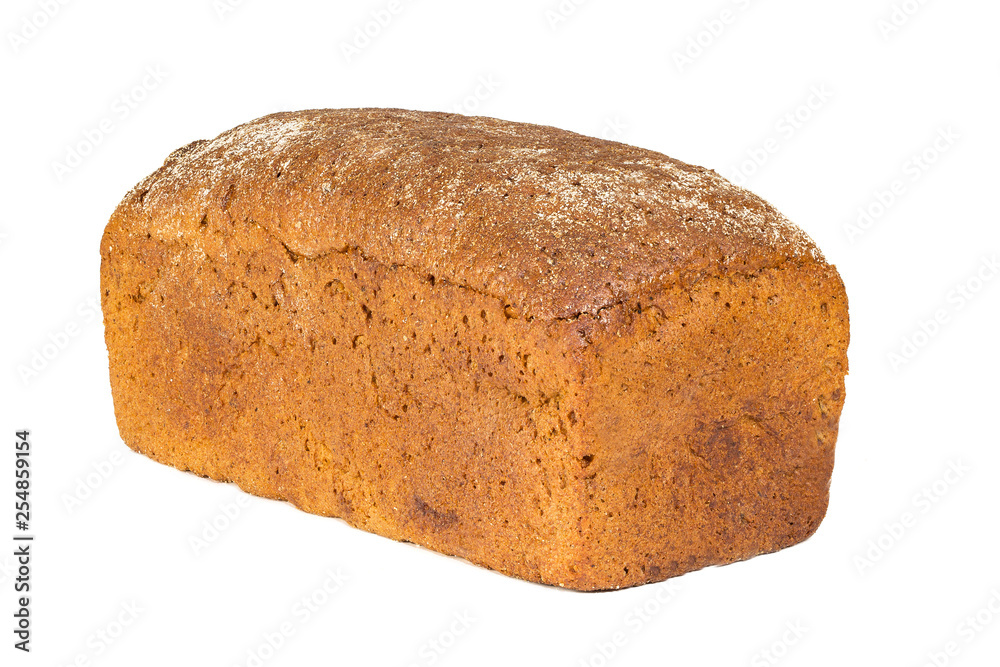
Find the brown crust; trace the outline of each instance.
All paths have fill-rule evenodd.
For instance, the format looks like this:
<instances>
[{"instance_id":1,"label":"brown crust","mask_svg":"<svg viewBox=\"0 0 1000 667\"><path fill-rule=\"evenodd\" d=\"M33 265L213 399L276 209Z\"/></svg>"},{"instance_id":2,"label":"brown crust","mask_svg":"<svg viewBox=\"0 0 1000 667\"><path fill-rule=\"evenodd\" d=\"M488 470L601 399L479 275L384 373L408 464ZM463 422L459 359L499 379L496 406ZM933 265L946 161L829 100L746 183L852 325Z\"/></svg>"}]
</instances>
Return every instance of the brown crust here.
<instances>
[{"instance_id":1,"label":"brown crust","mask_svg":"<svg viewBox=\"0 0 1000 667\"><path fill-rule=\"evenodd\" d=\"M781 548L811 535L824 515L847 364L847 301L840 278L807 237L766 203L714 174L656 153L544 127L443 114L367 109L275 114L179 150L123 199L102 240L102 295L116 414L125 443L156 459L394 538L409 540L526 579L588 590L635 585Z\"/></svg>"},{"instance_id":2,"label":"brown crust","mask_svg":"<svg viewBox=\"0 0 1000 667\"><path fill-rule=\"evenodd\" d=\"M155 229L165 240L173 237L191 220L218 214L254 219L296 254L309 258L350 248L386 265L403 265L499 298L528 317L567 318L633 299L639 291L658 288L711 261L731 272L753 272L788 259L821 259L813 241L766 202L704 168L688 165L656 152L552 128L487 118L383 109L293 111L270 115L230 130L211 141L195 142L171 155L164 166L132 193L142 193L145 213L170 222Z\"/></svg>"}]
</instances>

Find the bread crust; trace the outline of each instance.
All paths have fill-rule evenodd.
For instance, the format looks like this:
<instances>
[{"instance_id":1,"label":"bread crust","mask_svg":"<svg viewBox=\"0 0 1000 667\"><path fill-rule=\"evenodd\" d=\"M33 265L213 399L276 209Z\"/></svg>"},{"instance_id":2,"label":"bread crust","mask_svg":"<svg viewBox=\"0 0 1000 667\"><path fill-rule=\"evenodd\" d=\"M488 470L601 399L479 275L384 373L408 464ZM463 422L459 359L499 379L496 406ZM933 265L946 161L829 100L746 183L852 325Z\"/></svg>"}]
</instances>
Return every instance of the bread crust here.
<instances>
[{"instance_id":1,"label":"bread crust","mask_svg":"<svg viewBox=\"0 0 1000 667\"><path fill-rule=\"evenodd\" d=\"M102 240L102 295L115 408L122 437L130 447L159 460L396 539L412 541L524 579L585 590L631 586L789 546L814 532L825 512L847 362L848 318L843 282L805 234L763 201L708 171L649 151L544 127L444 114L361 108L271 115L179 150L127 195L113 215Z\"/></svg>"}]
</instances>

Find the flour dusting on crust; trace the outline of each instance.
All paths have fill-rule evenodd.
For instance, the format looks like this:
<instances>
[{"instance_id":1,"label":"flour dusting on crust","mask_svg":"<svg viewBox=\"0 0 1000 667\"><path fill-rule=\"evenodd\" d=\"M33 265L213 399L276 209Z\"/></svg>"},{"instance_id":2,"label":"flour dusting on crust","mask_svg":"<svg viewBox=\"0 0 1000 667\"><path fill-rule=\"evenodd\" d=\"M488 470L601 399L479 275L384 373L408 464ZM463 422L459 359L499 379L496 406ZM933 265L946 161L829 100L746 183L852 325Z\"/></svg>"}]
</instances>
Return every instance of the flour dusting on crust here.
<instances>
[{"instance_id":1,"label":"flour dusting on crust","mask_svg":"<svg viewBox=\"0 0 1000 667\"><path fill-rule=\"evenodd\" d=\"M655 152L546 127L479 117L382 109L304 111L274 114L235 128L210 141L195 142L171 154L164 166L125 198L151 216L155 233L165 237L185 236L206 216L240 216L254 220L293 252L307 258L353 248L385 264L405 266L492 295L533 317L568 318L637 298L641 293L709 272L747 274L789 261L824 262L810 237L767 203L708 169L688 165Z\"/></svg>"}]
</instances>

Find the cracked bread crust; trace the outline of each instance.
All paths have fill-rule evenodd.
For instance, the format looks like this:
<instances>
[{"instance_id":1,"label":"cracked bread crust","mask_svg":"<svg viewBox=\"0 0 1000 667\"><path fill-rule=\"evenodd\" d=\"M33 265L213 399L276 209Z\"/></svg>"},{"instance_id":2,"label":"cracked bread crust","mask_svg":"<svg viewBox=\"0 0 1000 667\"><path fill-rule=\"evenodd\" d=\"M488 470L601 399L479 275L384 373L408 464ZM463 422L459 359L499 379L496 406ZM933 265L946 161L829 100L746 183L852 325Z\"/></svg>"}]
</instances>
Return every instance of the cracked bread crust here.
<instances>
[{"instance_id":1,"label":"cracked bread crust","mask_svg":"<svg viewBox=\"0 0 1000 667\"><path fill-rule=\"evenodd\" d=\"M214 140L194 142L170 155L165 165L131 193L157 221L162 239L181 234L191 223L215 216L254 219L294 253L309 258L353 248L386 265L403 265L498 298L525 317L570 318L628 300L716 264L731 272L751 272L789 260L823 260L813 242L769 204L704 168L688 165L655 152L546 127L479 117L385 109L291 111L270 115L225 132Z\"/></svg>"},{"instance_id":2,"label":"cracked bread crust","mask_svg":"<svg viewBox=\"0 0 1000 667\"><path fill-rule=\"evenodd\" d=\"M627 587L785 547L812 534L825 512L847 361L847 304L840 278L805 235L764 202L709 172L649 151L542 127L452 115L369 109L275 114L179 150L123 199L102 239L102 295L116 414L124 442L155 459L391 537L407 540L529 580L587 590Z\"/></svg>"}]
</instances>

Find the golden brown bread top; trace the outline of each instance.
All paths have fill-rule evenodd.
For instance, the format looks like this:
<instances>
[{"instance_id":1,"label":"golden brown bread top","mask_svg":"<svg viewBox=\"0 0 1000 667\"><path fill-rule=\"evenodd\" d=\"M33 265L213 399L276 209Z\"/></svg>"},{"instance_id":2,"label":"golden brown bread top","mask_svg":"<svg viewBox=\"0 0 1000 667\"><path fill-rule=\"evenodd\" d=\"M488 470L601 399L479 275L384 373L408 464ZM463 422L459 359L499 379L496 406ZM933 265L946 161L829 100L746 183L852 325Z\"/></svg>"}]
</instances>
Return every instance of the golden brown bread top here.
<instances>
[{"instance_id":1,"label":"golden brown bread top","mask_svg":"<svg viewBox=\"0 0 1000 667\"><path fill-rule=\"evenodd\" d=\"M252 219L280 240L293 255L309 257L352 249L387 265L399 265L502 299L515 314L546 319L570 318L629 300L665 284L694 281L707 272L749 273L788 261L824 261L810 238L763 200L706 169L689 165L655 152L547 127L479 117L385 109L280 112L239 126L210 141L197 141L171 154L164 166L136 187L121 204L116 216L140 215L150 223L149 232L167 240L190 236L206 216L226 215Z\"/></svg>"}]
</instances>

